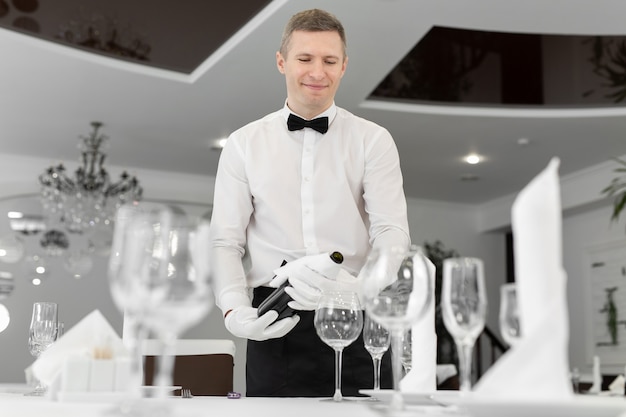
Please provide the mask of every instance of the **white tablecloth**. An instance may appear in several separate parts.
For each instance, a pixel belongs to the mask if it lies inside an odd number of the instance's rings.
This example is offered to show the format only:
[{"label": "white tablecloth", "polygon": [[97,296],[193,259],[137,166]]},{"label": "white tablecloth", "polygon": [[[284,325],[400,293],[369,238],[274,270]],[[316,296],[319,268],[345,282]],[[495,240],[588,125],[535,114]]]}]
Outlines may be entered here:
[{"label": "white tablecloth", "polygon": [[[197,396],[191,399],[171,397],[163,401],[154,399],[143,400],[151,407],[152,412],[148,413],[147,417],[237,417],[241,416],[248,417],[385,417],[386,415],[381,409],[386,403],[369,401],[363,398],[354,399],[346,402],[338,403],[317,398],[251,398],[229,399],[225,397],[209,397]],[[495,398],[486,401],[482,400],[473,404],[448,401],[448,407],[433,405],[407,405],[407,410],[399,415],[414,417],[426,416],[489,417],[626,417],[626,398],[622,396],[616,397],[608,397],[588,395],[579,395],[567,401],[526,400],[515,402]],[[25,386],[0,384],[0,417],[116,417],[115,401],[111,403],[54,401],[44,397],[29,397],[22,394],[27,390]],[[447,398],[439,393],[441,399]]]},{"label": "white tablecloth", "polygon": [[[230,399],[223,397],[201,397],[197,396],[191,399],[171,398],[162,403],[155,399],[144,400],[150,405],[157,406],[157,410],[165,410],[160,404],[171,409],[166,415],[171,416],[198,417],[223,417],[236,416],[271,417],[285,416],[302,417],[349,417],[353,416],[364,417],[380,417],[381,413],[371,408],[373,402],[360,399],[353,401],[338,403],[331,401],[323,401],[319,398],[250,398]],[[8,417],[112,417],[113,404],[71,402],[55,402],[39,397],[27,397],[20,393],[0,393],[0,416]],[[412,416],[428,415],[430,416],[439,414],[434,412],[436,408],[440,408],[444,416],[443,407],[429,407],[409,406]],[[450,415],[449,408],[446,414]]]}]

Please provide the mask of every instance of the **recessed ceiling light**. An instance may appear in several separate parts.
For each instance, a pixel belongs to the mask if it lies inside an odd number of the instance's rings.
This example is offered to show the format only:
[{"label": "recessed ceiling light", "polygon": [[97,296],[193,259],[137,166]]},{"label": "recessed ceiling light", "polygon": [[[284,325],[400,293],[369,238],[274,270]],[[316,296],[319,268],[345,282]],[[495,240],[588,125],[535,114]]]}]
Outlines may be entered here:
[{"label": "recessed ceiling light", "polygon": [[465,162],[466,162],[473,165],[474,164],[478,164],[482,159],[480,156],[474,153],[468,155],[464,158]]},{"label": "recessed ceiling light", "polygon": [[520,146],[526,146],[530,144],[530,139],[525,137],[522,137],[517,140],[517,144]]}]

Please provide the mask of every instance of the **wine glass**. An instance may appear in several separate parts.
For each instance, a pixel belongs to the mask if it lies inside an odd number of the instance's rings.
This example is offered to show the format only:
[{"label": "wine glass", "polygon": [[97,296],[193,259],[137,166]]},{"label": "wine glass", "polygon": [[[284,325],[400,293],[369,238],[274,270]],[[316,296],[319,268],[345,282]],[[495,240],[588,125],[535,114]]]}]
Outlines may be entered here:
[{"label": "wine glass", "polygon": [[57,335],[55,341],[57,340],[63,336],[65,332],[65,327],[64,322],[59,321],[57,325]]},{"label": "wine glass", "polygon": [[348,346],[356,340],[360,334],[363,327],[363,315],[357,294],[353,292],[332,291],[322,293],[314,315],[314,325],[317,333],[322,341],[335,350],[335,390],[332,400],[338,402],[344,400],[341,391],[341,385],[342,357],[343,349]]},{"label": "wine glass", "polygon": [[455,341],[459,355],[460,390],[464,392],[471,391],[471,385],[472,353],[475,342],[484,328],[487,309],[487,305],[483,264],[480,259],[467,257],[445,259],[443,263],[443,274],[441,302],[443,322]]},{"label": "wine glass", "polygon": [[382,325],[374,320],[371,319],[368,314],[365,314],[363,329],[363,338],[365,347],[372,357],[374,373],[374,390],[380,390],[380,375],[381,361],[384,354],[389,348],[390,344],[390,335],[387,329]]},{"label": "wine glass", "polygon": [[402,363],[401,358],[404,332],[413,326],[417,321],[423,317],[430,307],[434,297],[434,271],[430,263],[424,255],[420,247],[414,246],[388,246],[373,249],[359,275],[361,282],[361,291],[365,301],[365,310],[372,318],[383,325],[390,331],[391,339],[393,378],[393,394],[390,406],[391,411],[401,410],[405,407],[400,390],[400,380],[402,376]]},{"label": "wine glass", "polygon": [[[37,358],[56,340],[57,336],[58,308],[56,303],[48,302],[34,302],[29,332],[29,337],[28,344],[31,355]],[[34,391],[24,394],[30,396],[41,396],[45,394],[47,387],[42,382],[38,380]]]},{"label": "wine glass", "polygon": [[209,251],[209,221],[202,221],[189,217],[181,211],[167,209],[162,211],[154,218],[157,222],[141,232],[149,245],[137,261],[146,264],[145,275],[140,278],[152,284],[160,295],[158,301],[148,306],[144,322],[148,329],[155,333],[161,342],[162,351],[159,360],[155,384],[160,387],[158,397],[164,397],[167,391],[164,389],[172,385],[172,374],[175,355],[175,341],[181,333],[201,320],[209,311],[213,305],[213,296],[210,288],[208,255]]},{"label": "wine glass", "polygon": [[500,331],[505,342],[510,346],[514,346],[519,340],[521,336],[516,284],[514,283],[508,283],[501,286],[501,291],[499,317]]},{"label": "wine glass", "polygon": [[402,344],[402,348],[401,361],[405,374],[408,374],[410,372],[412,365],[412,333],[410,328],[403,335]]}]

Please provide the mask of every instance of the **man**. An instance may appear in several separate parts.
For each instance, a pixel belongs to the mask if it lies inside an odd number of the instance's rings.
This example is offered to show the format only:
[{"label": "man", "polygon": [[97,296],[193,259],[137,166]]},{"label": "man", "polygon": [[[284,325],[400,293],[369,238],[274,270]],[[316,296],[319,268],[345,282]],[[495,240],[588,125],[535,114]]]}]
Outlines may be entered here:
[{"label": "man", "polygon": [[[322,290],[341,289],[358,290],[358,274],[372,245],[409,244],[407,212],[397,149],[387,130],[335,106],[334,97],[347,66],[345,33],[342,25],[332,14],[315,9],[301,12],[292,17],[285,28],[276,60],[279,72],[285,76],[288,97],[283,108],[241,128],[231,135],[221,155],[216,179],[211,229],[216,302],[225,315],[225,325],[234,335],[248,339],[246,377],[247,396],[331,396],[334,391],[334,352],[317,337],[313,324],[315,304]],[[371,359],[359,339],[344,350],[342,390],[344,395],[358,395],[358,390],[372,387],[373,375]],[[296,315],[278,320],[274,310],[257,317],[257,307],[278,285],[271,280],[283,261],[287,261],[289,283],[294,286],[285,291],[294,299],[289,305],[298,310]],[[314,271],[309,261],[334,250],[344,255],[342,267],[335,280]],[[384,361],[383,386],[390,386],[389,358]],[[305,126],[311,119],[320,119]]]}]

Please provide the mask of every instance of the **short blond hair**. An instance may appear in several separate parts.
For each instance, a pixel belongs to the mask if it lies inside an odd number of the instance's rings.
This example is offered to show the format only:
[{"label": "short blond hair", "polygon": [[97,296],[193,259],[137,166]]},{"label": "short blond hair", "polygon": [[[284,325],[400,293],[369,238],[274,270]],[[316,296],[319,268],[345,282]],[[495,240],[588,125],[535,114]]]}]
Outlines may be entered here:
[{"label": "short blond hair", "polygon": [[317,9],[310,9],[298,13],[292,16],[284,29],[281,41],[279,52],[286,57],[293,31],[306,31],[311,32],[332,31],[338,33],[342,42],[344,54],[344,58],[347,56],[346,49],[347,45],[344,27],[340,21],[332,14],[323,10]]}]

